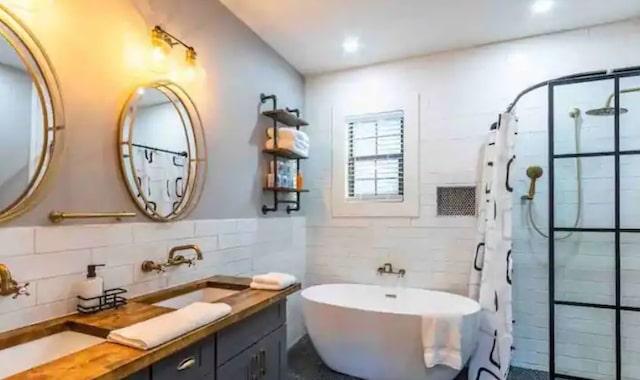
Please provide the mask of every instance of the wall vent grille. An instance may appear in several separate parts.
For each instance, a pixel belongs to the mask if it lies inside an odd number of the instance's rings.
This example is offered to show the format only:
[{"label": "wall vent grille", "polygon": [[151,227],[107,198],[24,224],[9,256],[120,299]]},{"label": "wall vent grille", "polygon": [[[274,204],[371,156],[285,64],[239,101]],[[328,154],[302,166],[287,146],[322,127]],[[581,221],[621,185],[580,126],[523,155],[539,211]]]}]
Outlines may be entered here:
[{"label": "wall vent grille", "polygon": [[446,187],[437,187],[437,216],[476,216],[476,186],[448,186]]}]

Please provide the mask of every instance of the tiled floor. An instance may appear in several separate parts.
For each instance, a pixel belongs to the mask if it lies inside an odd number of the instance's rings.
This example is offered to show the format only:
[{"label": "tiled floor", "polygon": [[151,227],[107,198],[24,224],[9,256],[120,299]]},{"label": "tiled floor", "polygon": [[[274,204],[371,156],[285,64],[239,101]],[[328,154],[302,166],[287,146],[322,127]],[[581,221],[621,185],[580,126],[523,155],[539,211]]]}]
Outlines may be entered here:
[{"label": "tiled floor", "polygon": [[[333,372],[323,364],[310,341],[308,337],[304,337],[293,347],[289,351],[288,360],[289,358],[289,372],[287,380],[358,380],[357,378]],[[509,376],[509,380],[547,380],[548,377],[546,373],[518,368],[513,368]],[[460,375],[456,380],[467,380],[466,373]],[[397,379],[401,380],[407,379]]]}]

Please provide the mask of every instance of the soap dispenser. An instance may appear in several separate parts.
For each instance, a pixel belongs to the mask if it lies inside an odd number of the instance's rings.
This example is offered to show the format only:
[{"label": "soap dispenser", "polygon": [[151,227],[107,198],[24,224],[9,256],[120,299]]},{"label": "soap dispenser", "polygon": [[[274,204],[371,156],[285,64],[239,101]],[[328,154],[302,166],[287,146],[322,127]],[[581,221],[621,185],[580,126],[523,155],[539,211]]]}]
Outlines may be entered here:
[{"label": "soap dispenser", "polygon": [[[104,280],[96,275],[96,268],[99,267],[106,266],[103,264],[99,264],[97,265],[87,265],[87,278],[79,284],[78,291],[80,297],[87,299],[103,296],[104,291]],[[80,306],[87,308],[94,307],[99,305],[99,299],[95,299],[93,300],[80,300]]]}]

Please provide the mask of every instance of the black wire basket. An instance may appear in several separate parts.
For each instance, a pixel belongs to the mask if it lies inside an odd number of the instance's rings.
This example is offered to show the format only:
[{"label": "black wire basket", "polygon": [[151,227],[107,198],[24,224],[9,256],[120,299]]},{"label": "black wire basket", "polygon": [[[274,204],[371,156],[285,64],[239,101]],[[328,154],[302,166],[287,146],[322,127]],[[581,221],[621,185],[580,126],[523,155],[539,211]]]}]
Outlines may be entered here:
[{"label": "black wire basket", "polygon": [[[80,301],[77,307],[77,311],[81,314],[93,314],[103,310],[116,309],[127,304],[127,299],[121,295],[127,292],[127,290],[120,288],[115,288],[113,289],[105,290],[102,296],[90,298],[84,298],[80,296],[77,297]],[[95,304],[94,306],[85,306],[88,304]]]}]

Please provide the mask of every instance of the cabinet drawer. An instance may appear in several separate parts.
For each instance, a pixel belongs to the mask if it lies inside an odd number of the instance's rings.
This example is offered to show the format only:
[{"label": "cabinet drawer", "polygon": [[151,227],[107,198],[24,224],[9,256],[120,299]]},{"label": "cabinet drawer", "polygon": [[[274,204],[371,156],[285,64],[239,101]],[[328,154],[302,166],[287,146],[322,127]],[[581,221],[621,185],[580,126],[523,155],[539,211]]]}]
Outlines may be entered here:
[{"label": "cabinet drawer", "polygon": [[239,354],[217,369],[217,380],[281,380],[285,378],[287,366],[286,357],[286,326],[282,326]]},{"label": "cabinet drawer", "polygon": [[213,374],[215,371],[215,337],[209,337],[200,342],[177,353],[151,366],[152,380],[170,380],[174,379],[187,380],[199,380],[207,378],[208,374]]},{"label": "cabinet drawer", "polygon": [[217,361],[217,366],[221,366],[232,358],[270,333],[286,323],[286,301],[285,300],[268,307],[262,311],[257,313],[218,332]]}]

